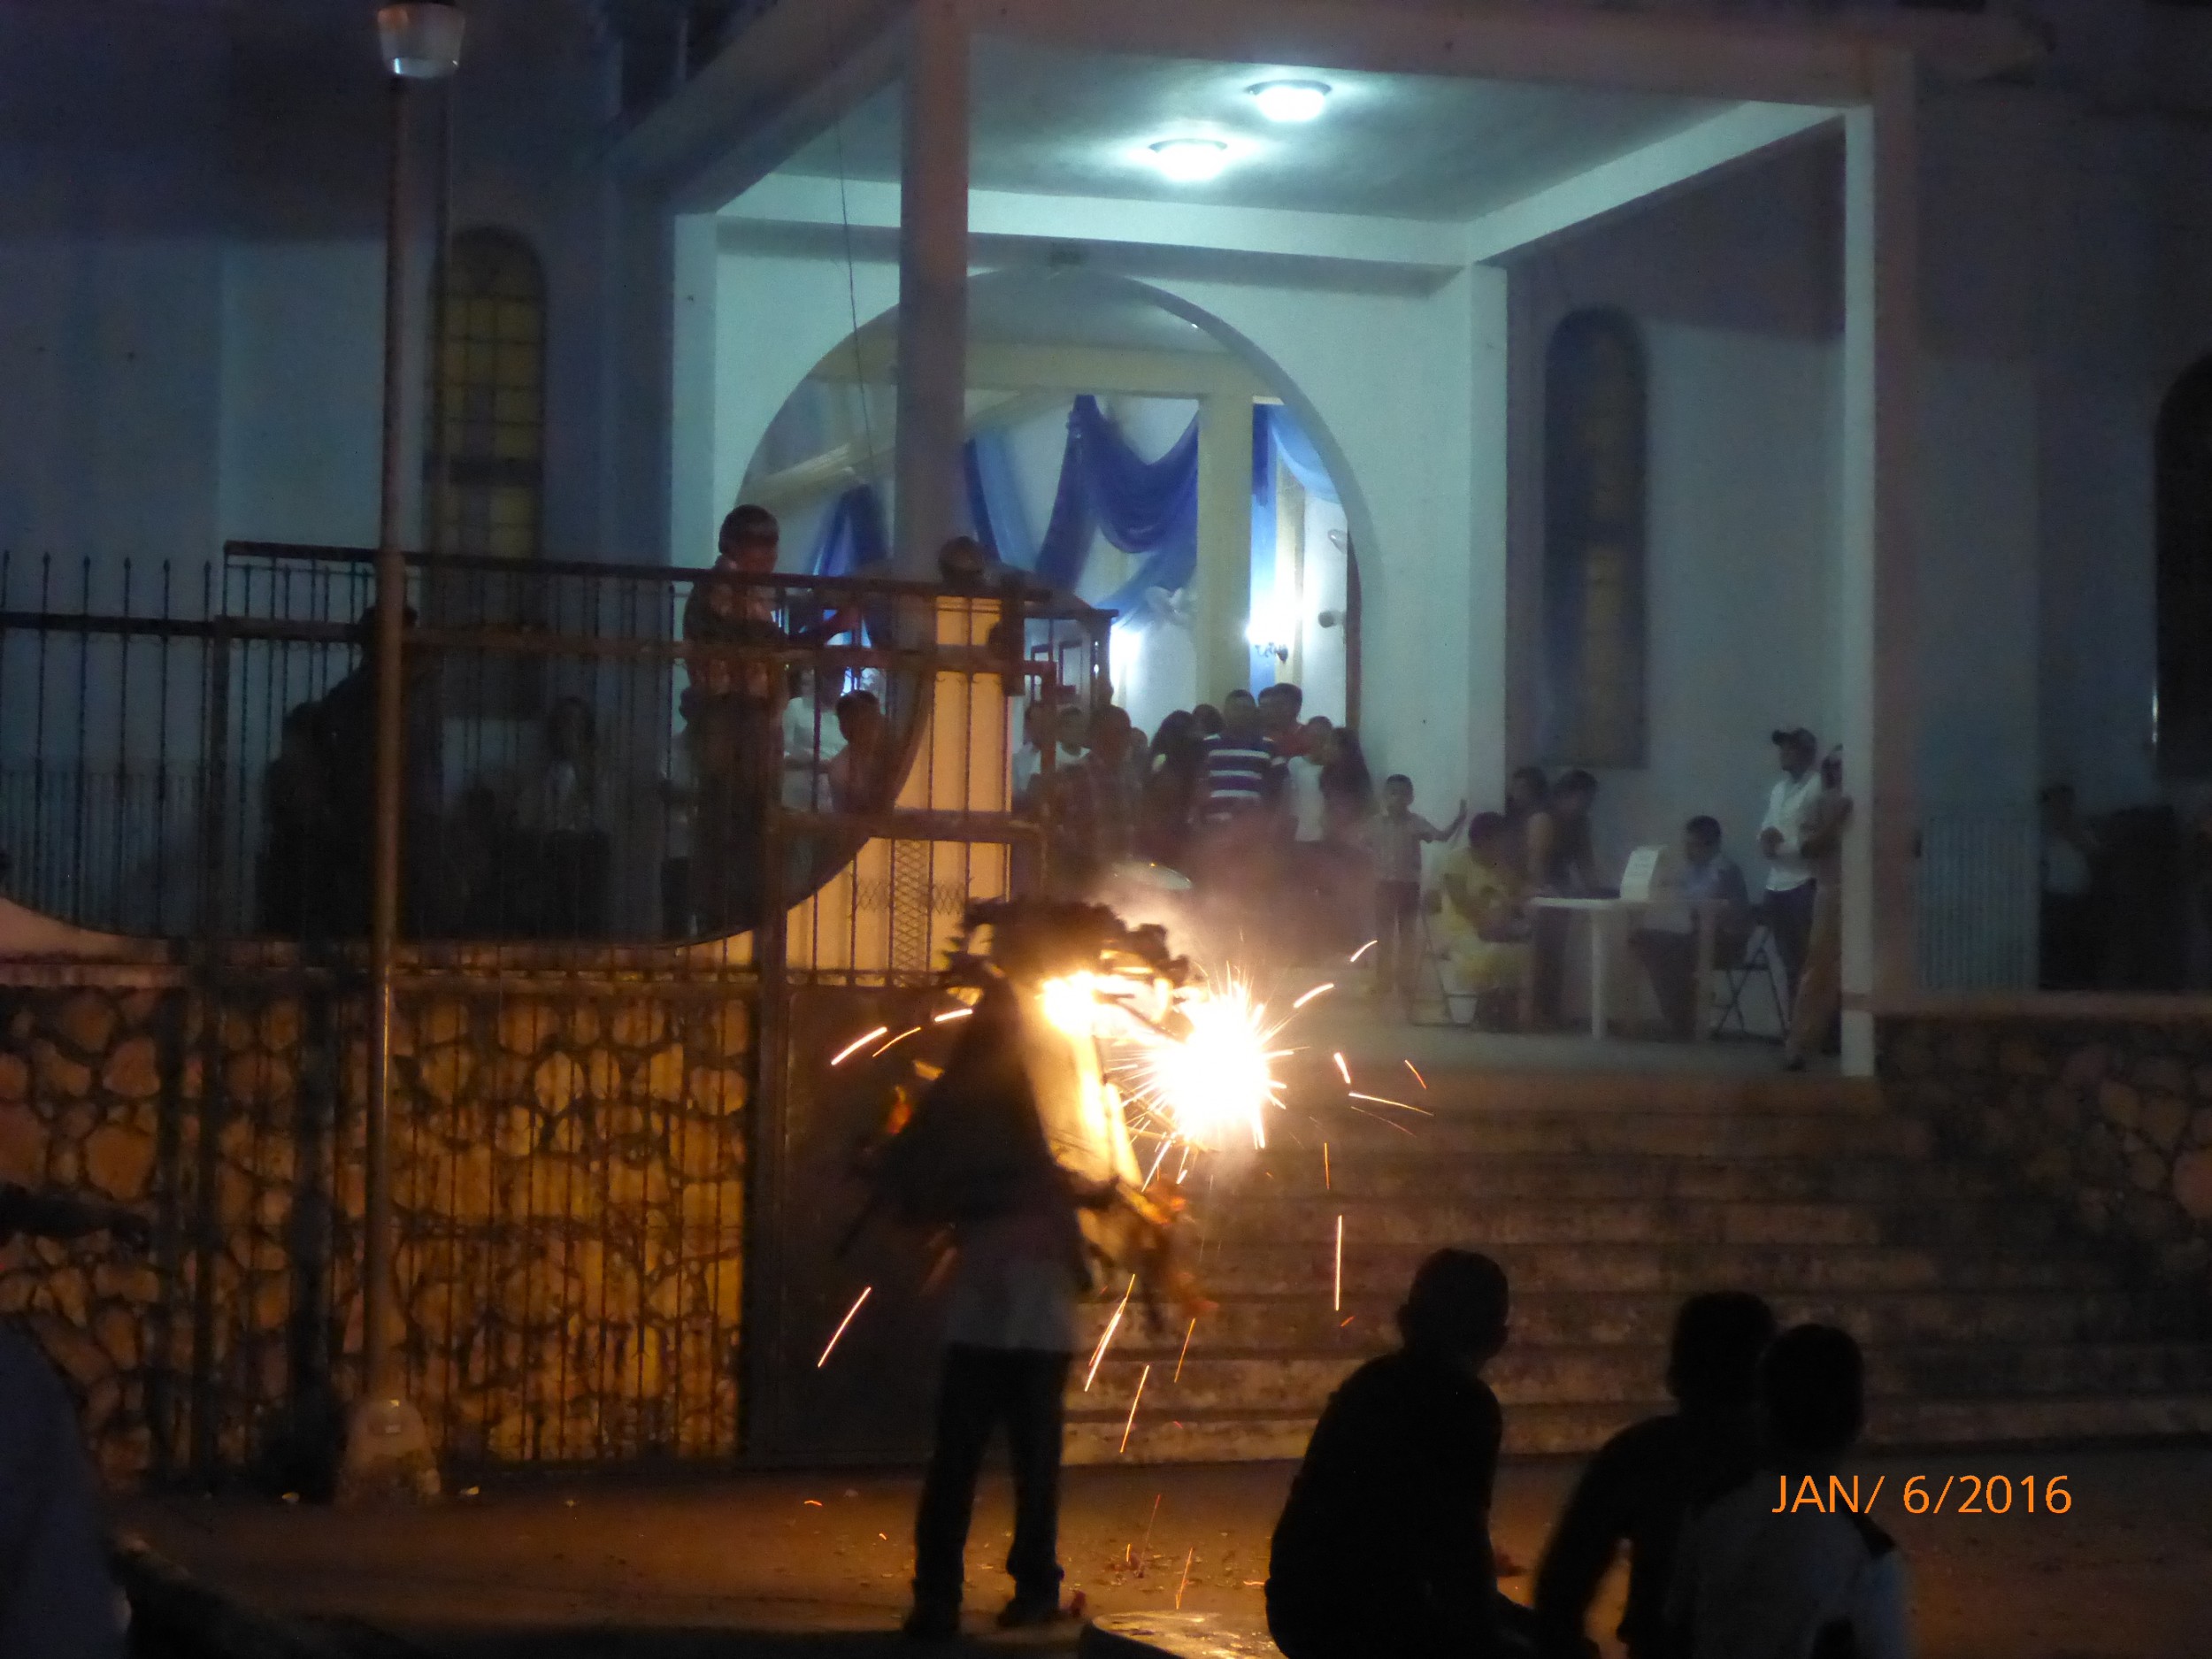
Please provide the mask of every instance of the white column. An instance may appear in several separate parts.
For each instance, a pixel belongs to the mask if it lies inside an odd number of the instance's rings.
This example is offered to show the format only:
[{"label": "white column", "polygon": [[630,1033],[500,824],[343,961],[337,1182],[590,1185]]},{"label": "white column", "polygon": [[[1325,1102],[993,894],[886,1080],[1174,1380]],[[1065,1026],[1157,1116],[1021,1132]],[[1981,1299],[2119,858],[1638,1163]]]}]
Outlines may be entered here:
[{"label": "white column", "polygon": [[895,568],[902,578],[931,579],[939,549],[955,532],[965,420],[970,130],[970,42],[964,18],[956,0],[919,0],[912,11],[904,78],[904,142],[901,202]]},{"label": "white column", "polygon": [[[1477,264],[1466,274],[1471,323],[1471,379],[1472,403],[1467,463],[1471,589],[1466,630],[1468,735],[1464,786],[1471,800],[1500,800],[1505,783],[1509,749],[1508,720],[1510,652],[1507,633],[1510,606],[1509,449],[1510,439],[1508,364],[1510,347],[1509,280],[1503,267]],[[1449,810],[1441,794],[1432,797],[1440,810]]]},{"label": "white column", "polygon": [[1215,393],[1202,397],[1200,411],[1196,595],[1194,626],[1198,697],[1217,705],[1228,691],[1251,687],[1251,649],[1246,635],[1250,609],[1253,406],[1249,394]]},{"label": "white column", "polygon": [[1855,829],[1845,841],[1843,963],[1845,1070],[1852,1075],[1871,1075],[1874,1064],[1873,1007],[1914,990],[1918,680],[1915,634],[1914,484],[1910,443],[1916,414],[1918,331],[1913,77],[1909,58],[1900,51],[1875,59],[1872,102],[1846,116],[1841,531],[1842,733],[1847,787],[1856,803]]}]

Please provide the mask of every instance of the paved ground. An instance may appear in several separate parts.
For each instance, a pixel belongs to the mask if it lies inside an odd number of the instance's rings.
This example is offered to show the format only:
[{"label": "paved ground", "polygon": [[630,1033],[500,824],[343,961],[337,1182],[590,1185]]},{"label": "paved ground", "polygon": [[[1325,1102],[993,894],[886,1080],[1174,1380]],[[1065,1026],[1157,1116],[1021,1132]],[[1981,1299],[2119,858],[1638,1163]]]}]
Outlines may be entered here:
[{"label": "paved ground", "polygon": [[[909,1566],[910,1476],[780,1473],[653,1485],[534,1479],[458,1496],[428,1510],[358,1514],[243,1502],[171,1499],[139,1502],[123,1518],[195,1572],[278,1611],[364,1620],[403,1632],[439,1654],[537,1658],[889,1655]],[[1923,1659],[2200,1659],[2212,1650],[2212,1446],[2150,1449],[1880,1458],[1862,1465],[1867,1483],[1885,1478],[1874,1513],[1900,1537],[1912,1568]],[[1279,1464],[1189,1468],[1113,1467],[1071,1471],[1063,1544],[1071,1582],[1098,1611],[1182,1606],[1258,1617],[1268,1533],[1291,1471]],[[2067,1477],[2070,1512],[1996,1515],[1905,1515],[1896,1495],[1913,1473],[2027,1475]],[[1496,1537],[1514,1563],[1532,1564],[1575,1466],[1548,1459],[1510,1464],[1502,1474]],[[1009,1588],[995,1566],[1008,1525],[1002,1482],[987,1486],[972,1556],[971,1606],[987,1615]],[[1526,1594],[1525,1573],[1506,1586]]]}]

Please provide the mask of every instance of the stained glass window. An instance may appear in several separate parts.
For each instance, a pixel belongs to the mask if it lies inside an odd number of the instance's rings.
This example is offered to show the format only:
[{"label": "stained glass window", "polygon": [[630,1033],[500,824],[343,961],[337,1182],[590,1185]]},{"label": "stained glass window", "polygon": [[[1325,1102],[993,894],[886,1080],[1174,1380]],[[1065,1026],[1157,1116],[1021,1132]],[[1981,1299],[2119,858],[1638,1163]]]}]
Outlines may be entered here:
[{"label": "stained glass window", "polygon": [[465,231],[454,239],[447,262],[433,454],[431,509],[436,547],[442,551],[524,557],[541,550],[543,480],[545,299],[541,265],[528,242],[510,231],[486,228]]},{"label": "stained glass window", "polygon": [[1645,757],[1647,389],[1645,355],[1633,319],[1614,309],[1571,312],[1555,329],[1548,349],[1545,379],[1545,538],[1543,559],[1546,672],[1542,749],[1554,764],[1595,767],[1640,767]]}]

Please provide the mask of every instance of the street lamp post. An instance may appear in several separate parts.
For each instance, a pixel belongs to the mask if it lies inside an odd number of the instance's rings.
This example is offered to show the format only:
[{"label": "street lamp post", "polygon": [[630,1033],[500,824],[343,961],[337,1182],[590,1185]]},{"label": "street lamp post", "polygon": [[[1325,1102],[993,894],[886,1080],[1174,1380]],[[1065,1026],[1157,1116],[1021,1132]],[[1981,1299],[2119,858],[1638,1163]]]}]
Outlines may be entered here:
[{"label": "street lamp post", "polygon": [[422,3],[385,5],[376,18],[381,57],[390,77],[390,155],[387,207],[381,478],[373,654],[375,692],[374,840],[370,968],[363,1304],[364,1388],[349,1423],[340,1486],[342,1495],[358,1498],[397,1489],[433,1496],[438,1485],[435,1466],[420,1415],[402,1395],[394,1341],[390,1122],[393,975],[400,910],[403,720],[403,648],[406,604],[407,346],[411,324],[409,236],[411,198],[409,107],[415,83],[444,81],[459,67],[465,19],[453,4]]}]

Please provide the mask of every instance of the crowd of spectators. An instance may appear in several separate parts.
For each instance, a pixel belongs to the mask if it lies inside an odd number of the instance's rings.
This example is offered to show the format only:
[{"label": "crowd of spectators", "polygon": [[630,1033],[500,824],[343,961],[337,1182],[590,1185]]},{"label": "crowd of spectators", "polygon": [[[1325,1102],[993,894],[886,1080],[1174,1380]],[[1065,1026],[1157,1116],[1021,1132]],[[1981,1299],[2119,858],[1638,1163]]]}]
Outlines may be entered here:
[{"label": "crowd of spectators", "polygon": [[[1588,771],[1523,767],[1510,776],[1500,810],[1470,812],[1463,798],[1441,827],[1417,810],[1415,780],[1400,773],[1376,780],[1353,729],[1303,714],[1301,687],[1281,683],[1167,716],[1148,745],[1121,708],[1033,703],[1013,766],[1017,808],[1046,822],[1053,885],[1065,893],[1092,893],[1132,859],[1179,872],[1247,940],[1294,960],[1357,951],[1370,962],[1370,989],[1386,1010],[1409,1015],[1423,997],[1472,1002],[1476,1022],[1489,1028],[1562,1029],[1570,911],[1536,900],[1617,896],[1619,887],[1598,859],[1592,824],[1599,782]],[[1822,755],[1811,732],[1793,726],[1772,733],[1779,768],[1756,839],[1769,873],[1755,900],[1715,817],[1701,813],[1685,825],[1665,881],[1676,904],[1646,915],[1628,940],[1671,1033],[1693,1035],[1703,1001],[1697,917],[1710,918],[1712,966],[1737,968],[1759,926],[1769,928],[1785,995],[1786,1062],[1794,1069],[1832,1042],[1839,989],[1841,840],[1850,816],[1839,750]]]}]

